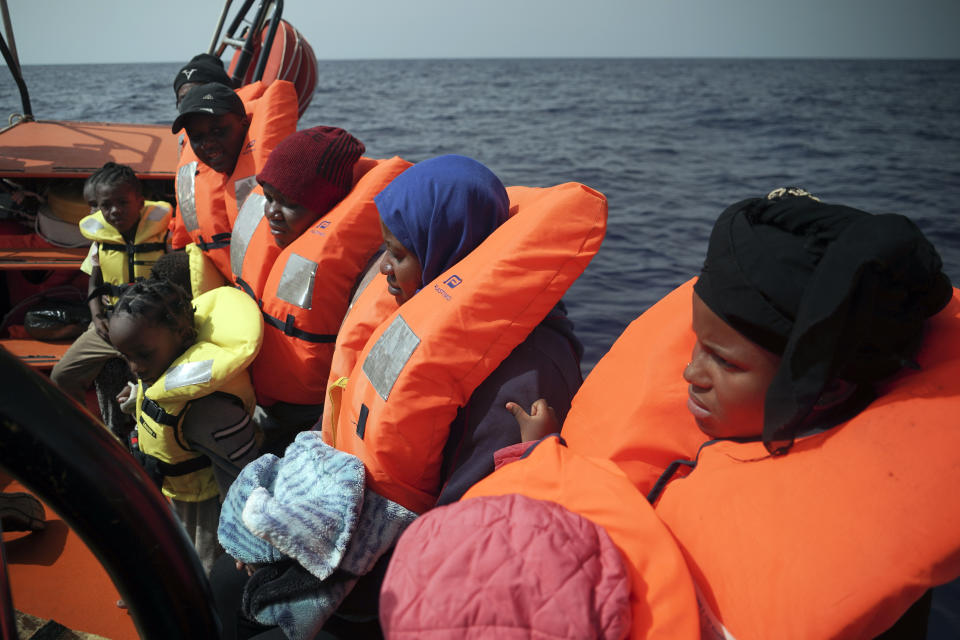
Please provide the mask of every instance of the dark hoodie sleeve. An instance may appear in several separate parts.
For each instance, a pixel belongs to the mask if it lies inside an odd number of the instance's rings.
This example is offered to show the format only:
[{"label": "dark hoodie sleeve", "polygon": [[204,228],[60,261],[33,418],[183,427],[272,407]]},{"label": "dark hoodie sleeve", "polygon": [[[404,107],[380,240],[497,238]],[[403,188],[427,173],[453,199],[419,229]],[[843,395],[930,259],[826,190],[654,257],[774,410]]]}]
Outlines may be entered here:
[{"label": "dark hoodie sleeve", "polygon": [[551,315],[530,333],[474,392],[451,425],[450,433],[443,454],[441,477],[444,484],[436,506],[458,501],[468,488],[494,471],[494,453],[501,448],[520,442],[520,430],[515,418],[504,407],[508,401],[516,402],[528,410],[536,399],[545,398],[554,409],[562,425],[573,398],[582,381],[579,364],[582,347],[573,333],[571,323],[563,316]]}]

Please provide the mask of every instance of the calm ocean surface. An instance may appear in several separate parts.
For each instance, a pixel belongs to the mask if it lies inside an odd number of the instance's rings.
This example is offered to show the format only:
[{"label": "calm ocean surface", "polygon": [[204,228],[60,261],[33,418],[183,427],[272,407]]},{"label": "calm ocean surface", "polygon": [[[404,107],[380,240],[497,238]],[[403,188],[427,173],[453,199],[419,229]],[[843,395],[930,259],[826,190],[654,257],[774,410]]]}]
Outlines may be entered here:
[{"label": "calm ocean surface", "polygon": [[[364,141],[371,157],[399,155],[414,162],[445,153],[469,154],[491,167],[508,184],[543,186],[578,180],[604,193],[609,199],[609,226],[602,250],[565,298],[586,349],[584,371],[588,372],[628,323],[665,293],[698,272],[713,221],[727,204],[786,185],[801,185],[822,198],[877,212],[893,211],[911,216],[938,246],[953,282],[960,282],[960,61],[703,60],[647,59],[320,61],[318,90],[299,128],[325,124],[342,126]],[[32,66],[23,70],[37,118],[169,123],[175,114],[171,80],[182,63],[165,64]],[[21,110],[15,87],[5,72],[0,80],[0,115]]]},{"label": "calm ocean surface", "polygon": [[[608,233],[600,253],[565,298],[586,350],[583,370],[586,374],[630,321],[668,291],[698,272],[713,221],[727,204],[786,185],[800,185],[824,199],[878,212],[893,211],[911,216],[939,248],[951,279],[960,284],[960,61],[703,60],[634,59],[541,60],[320,61],[318,91],[299,128],[327,124],[344,127],[364,141],[371,157],[402,156],[414,162],[447,152],[472,156],[490,166],[506,183],[544,186],[579,180],[607,195],[610,207]],[[169,123],[175,118],[172,78],[182,63],[161,64],[33,66],[24,70],[37,118]],[[930,638],[960,636],[958,598],[937,596]],[[21,111],[15,87],[6,72],[0,73],[0,115]]]}]

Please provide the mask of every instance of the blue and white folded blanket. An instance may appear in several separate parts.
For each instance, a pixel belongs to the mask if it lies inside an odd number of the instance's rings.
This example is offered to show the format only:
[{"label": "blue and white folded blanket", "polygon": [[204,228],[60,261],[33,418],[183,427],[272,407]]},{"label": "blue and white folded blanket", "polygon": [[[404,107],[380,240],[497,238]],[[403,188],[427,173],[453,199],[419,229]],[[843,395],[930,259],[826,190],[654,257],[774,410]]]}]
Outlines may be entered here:
[{"label": "blue and white folded blanket", "polygon": [[[262,624],[280,626],[289,639],[312,638],[350,591],[359,577],[367,573],[417,515],[364,487],[365,472],[361,460],[324,444],[318,431],[300,432],[281,458],[267,453],[246,466],[232,485],[223,504],[218,532],[221,545],[234,558],[248,565],[269,564],[252,578],[244,595],[244,610]],[[306,572],[291,567],[287,559],[295,560]]]}]

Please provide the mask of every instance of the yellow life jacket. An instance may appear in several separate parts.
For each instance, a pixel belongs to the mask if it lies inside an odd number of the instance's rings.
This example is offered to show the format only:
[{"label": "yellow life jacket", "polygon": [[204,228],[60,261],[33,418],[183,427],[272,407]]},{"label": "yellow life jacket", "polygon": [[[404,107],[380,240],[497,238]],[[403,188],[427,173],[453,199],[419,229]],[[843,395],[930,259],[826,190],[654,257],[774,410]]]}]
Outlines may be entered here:
[{"label": "yellow life jacket", "polygon": [[[123,285],[129,284],[136,279],[149,277],[152,266],[166,250],[165,239],[173,208],[168,203],[160,201],[146,201],[140,213],[140,217],[133,242],[127,242],[116,228],[105,219],[100,210],[83,218],[78,225],[83,236],[99,243],[98,254],[102,276],[105,284],[111,285],[111,303],[115,303]],[[89,272],[89,257],[83,265],[85,271]]]},{"label": "yellow life jacket", "polygon": [[214,263],[203,250],[191,242],[184,247],[188,258],[192,295],[194,298],[204,293],[222,286],[228,286],[232,283],[227,282]]},{"label": "yellow life jacket", "polygon": [[433,506],[439,493],[442,451],[458,408],[466,404],[475,389],[550,311],[600,248],[606,226],[607,201],[602,194],[574,182],[546,189],[508,187],[512,216],[478,247],[404,304],[374,331],[363,350],[344,390],[336,428],[324,428],[337,448],[359,457],[366,464],[368,485],[382,495],[418,513]]},{"label": "yellow life jacket", "polygon": [[139,446],[144,453],[157,459],[164,476],[162,491],[166,496],[182,501],[201,501],[217,496],[218,490],[209,460],[187,446],[182,433],[182,421],[189,402],[216,392],[225,393],[239,398],[247,410],[252,413],[255,403],[252,385],[246,369],[259,352],[262,336],[262,320],[255,302],[236,288],[220,287],[194,299],[197,341],[174,361],[161,378],[144,391],[141,383],[138,387],[137,423]]}]

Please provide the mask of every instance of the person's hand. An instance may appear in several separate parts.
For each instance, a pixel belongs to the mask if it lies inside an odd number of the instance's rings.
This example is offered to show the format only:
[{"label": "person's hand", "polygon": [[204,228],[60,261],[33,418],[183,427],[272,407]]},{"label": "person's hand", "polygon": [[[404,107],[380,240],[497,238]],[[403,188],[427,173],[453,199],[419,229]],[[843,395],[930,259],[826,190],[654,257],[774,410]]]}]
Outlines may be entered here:
[{"label": "person's hand", "polygon": [[104,340],[109,343],[109,324],[108,319],[105,313],[101,313],[94,316],[93,319],[94,327],[97,334]]},{"label": "person's hand", "polygon": [[262,565],[250,564],[246,564],[238,560],[235,563],[237,571],[241,571],[245,570],[248,576],[252,576]]},{"label": "person's hand", "polygon": [[116,400],[118,404],[122,405],[127,402],[130,398],[133,392],[134,388],[131,384],[127,384],[116,396]]},{"label": "person's hand", "polygon": [[553,408],[548,405],[546,399],[540,398],[533,403],[529,415],[519,404],[512,402],[506,403],[505,407],[516,419],[520,428],[522,442],[528,442],[540,440],[551,433],[555,433],[560,431],[559,421]]}]

